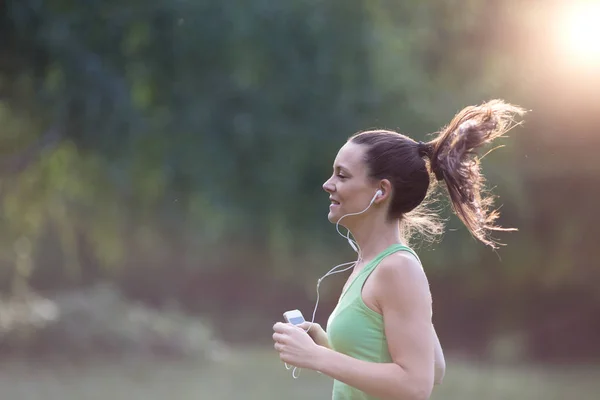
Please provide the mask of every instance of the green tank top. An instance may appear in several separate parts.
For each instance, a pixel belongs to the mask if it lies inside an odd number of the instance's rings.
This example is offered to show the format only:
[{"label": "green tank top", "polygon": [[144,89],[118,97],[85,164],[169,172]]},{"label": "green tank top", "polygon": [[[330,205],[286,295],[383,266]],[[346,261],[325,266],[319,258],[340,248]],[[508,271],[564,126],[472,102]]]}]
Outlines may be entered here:
[{"label": "green tank top", "polygon": [[[363,268],[341,295],[337,305],[328,319],[326,329],[330,346],[334,350],[357,359],[371,362],[384,363],[393,362],[389,353],[385,335],[382,315],[368,307],[362,299],[362,289],[366,280],[384,258],[398,251],[408,251],[420,260],[413,250],[403,245],[393,244],[380,253]],[[332,400],[376,400],[376,399],[340,381],[334,380]]]}]

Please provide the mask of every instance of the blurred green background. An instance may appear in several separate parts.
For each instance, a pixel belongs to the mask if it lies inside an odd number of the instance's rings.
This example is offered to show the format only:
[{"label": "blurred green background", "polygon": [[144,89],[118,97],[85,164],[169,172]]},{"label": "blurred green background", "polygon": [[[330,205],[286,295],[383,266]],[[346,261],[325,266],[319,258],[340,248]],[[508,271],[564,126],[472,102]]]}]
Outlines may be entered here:
[{"label": "blurred green background", "polygon": [[[351,133],[370,128],[394,129],[424,141],[466,106],[499,97],[530,110],[523,126],[514,129],[483,162],[483,170],[502,213],[499,223],[519,231],[497,236],[506,246],[495,252],[475,241],[442,202],[448,230],[438,243],[414,242],[429,275],[434,302],[434,322],[447,358],[447,380],[434,390],[433,399],[598,399],[600,390],[600,273],[598,253],[600,181],[600,32],[597,28],[600,6],[597,1],[515,0],[406,0],[256,1],[126,0],[7,0],[0,2],[0,374],[3,399],[280,399],[330,398],[331,379],[306,370],[295,381],[272,349],[272,326],[287,309],[300,308],[308,318],[314,311],[316,280],[335,265],[352,260],[353,252],[327,220],[328,196],[322,189],[337,151]],[[323,282],[315,321],[325,324],[347,274],[337,274]]]}]

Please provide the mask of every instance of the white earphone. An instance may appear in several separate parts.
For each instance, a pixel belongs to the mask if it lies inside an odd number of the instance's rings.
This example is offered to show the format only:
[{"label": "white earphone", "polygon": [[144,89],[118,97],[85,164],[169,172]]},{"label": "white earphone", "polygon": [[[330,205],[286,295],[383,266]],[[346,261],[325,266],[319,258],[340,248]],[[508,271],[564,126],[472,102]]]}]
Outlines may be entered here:
[{"label": "white earphone", "polygon": [[378,196],[382,196],[383,194],[383,193],[381,189],[378,189],[375,194],[375,195],[371,201],[371,205],[372,203]]},{"label": "white earphone", "polygon": [[[351,247],[359,254],[358,259],[352,262],[348,262],[338,265],[333,268],[318,280],[316,290],[317,296],[315,305],[312,316],[311,324],[306,331],[307,333],[314,322],[319,301],[319,287],[323,279],[332,274],[343,272],[352,268],[353,268],[360,259],[360,250],[355,242],[349,237],[350,233],[348,229],[348,233],[345,237],[339,230],[339,222],[345,217],[351,215],[358,215],[364,213],[373,204],[377,197],[383,195],[383,190],[378,189],[367,207],[362,211],[355,213],[346,214],[339,219],[336,224],[336,230],[342,237],[346,238]],[[295,374],[299,369],[294,366],[292,373],[293,378],[296,379],[299,377]],[[349,266],[341,270],[336,271],[337,268],[351,264]],[[292,368],[286,364],[285,364],[286,369]]]},{"label": "white earphone", "polygon": [[380,189],[378,189],[367,207],[363,211],[356,213],[347,214],[341,217],[336,224],[336,228],[337,232],[343,237],[346,238],[349,244],[353,249],[355,252],[359,253],[360,251],[356,243],[349,237],[350,233],[349,229],[348,232],[346,236],[345,236],[339,231],[338,227],[340,220],[349,215],[358,215],[364,213],[374,202],[377,198],[378,196],[382,196],[384,192]]}]

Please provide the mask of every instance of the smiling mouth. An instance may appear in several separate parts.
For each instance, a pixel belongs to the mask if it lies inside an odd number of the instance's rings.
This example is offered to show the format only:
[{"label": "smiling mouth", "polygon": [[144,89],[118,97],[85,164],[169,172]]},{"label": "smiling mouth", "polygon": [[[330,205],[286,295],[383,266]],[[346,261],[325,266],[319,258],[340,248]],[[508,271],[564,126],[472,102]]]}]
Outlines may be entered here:
[{"label": "smiling mouth", "polygon": [[331,205],[339,205],[340,203],[334,200],[331,200]]}]

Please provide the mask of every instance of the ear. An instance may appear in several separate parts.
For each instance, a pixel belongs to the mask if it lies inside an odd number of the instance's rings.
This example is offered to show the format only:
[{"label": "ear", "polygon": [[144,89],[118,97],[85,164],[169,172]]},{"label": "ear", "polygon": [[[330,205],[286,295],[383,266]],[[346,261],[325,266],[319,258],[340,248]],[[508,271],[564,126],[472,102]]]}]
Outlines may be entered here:
[{"label": "ear", "polygon": [[375,203],[379,204],[385,201],[389,198],[391,198],[392,191],[392,187],[391,183],[388,179],[384,179],[380,181],[378,189],[382,192],[382,194],[376,198]]}]

